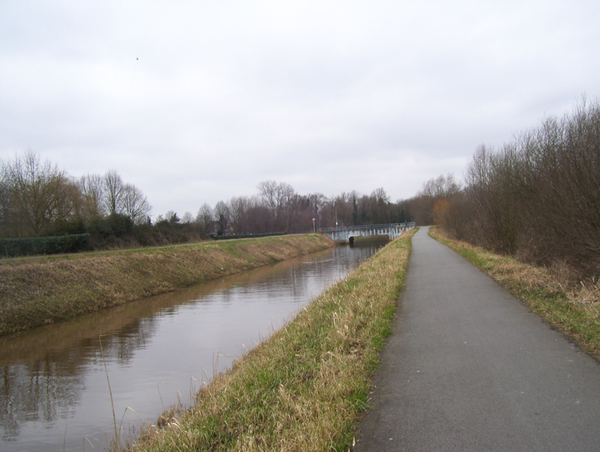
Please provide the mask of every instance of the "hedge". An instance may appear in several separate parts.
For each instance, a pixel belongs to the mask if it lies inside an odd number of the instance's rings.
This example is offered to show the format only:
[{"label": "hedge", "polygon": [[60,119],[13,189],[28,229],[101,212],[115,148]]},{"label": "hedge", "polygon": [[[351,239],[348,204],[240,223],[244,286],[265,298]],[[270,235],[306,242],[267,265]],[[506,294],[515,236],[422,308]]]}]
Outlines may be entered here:
[{"label": "hedge", "polygon": [[91,235],[88,233],[84,234],[78,234],[61,236],[43,237],[15,238],[0,239],[0,257],[12,257],[66,253],[73,253],[91,249]]},{"label": "hedge", "polygon": [[268,233],[245,234],[235,234],[221,235],[217,235],[211,238],[214,240],[237,239],[244,238],[255,238],[271,236],[276,236],[285,235],[285,232],[272,232]]}]

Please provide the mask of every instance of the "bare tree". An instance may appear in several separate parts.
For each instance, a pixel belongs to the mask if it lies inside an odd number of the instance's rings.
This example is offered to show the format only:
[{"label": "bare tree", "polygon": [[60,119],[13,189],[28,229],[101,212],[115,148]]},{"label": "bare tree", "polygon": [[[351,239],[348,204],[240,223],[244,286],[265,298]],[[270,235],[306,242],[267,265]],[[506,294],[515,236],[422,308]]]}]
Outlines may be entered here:
[{"label": "bare tree", "polygon": [[84,220],[88,221],[101,218],[106,215],[106,206],[104,202],[105,192],[104,178],[97,174],[88,174],[81,177],[79,181],[79,187],[82,197],[82,201],[81,214]]},{"label": "bare tree", "polygon": [[73,214],[75,205],[72,186],[65,172],[59,169],[48,161],[42,163],[35,153],[28,151],[21,157],[17,156],[14,161],[3,163],[2,176],[5,194],[8,201],[5,208],[4,217],[8,216],[14,229],[26,235],[39,235],[55,221],[68,219]]},{"label": "bare tree", "polygon": [[2,171],[2,166],[0,166],[0,237],[8,236],[11,228],[10,217],[10,197],[9,186],[6,180],[5,181],[4,171]]},{"label": "bare tree", "polygon": [[321,211],[325,203],[326,199],[325,195],[321,193],[313,193],[308,195],[310,201],[310,205],[312,213],[312,218],[315,218],[316,225],[321,225],[320,214],[321,216]]},{"label": "bare tree", "polygon": [[381,187],[373,191],[370,196],[371,200],[372,217],[372,221],[376,224],[390,223],[391,219],[391,212],[390,199],[385,190]]},{"label": "bare tree", "polygon": [[209,205],[205,203],[198,211],[196,217],[195,222],[200,226],[204,236],[207,237],[211,231],[212,223],[214,220],[214,213],[212,209]]},{"label": "bare tree", "polygon": [[439,177],[431,179],[424,183],[422,188],[411,201],[411,211],[417,224],[425,225],[434,223],[434,218],[433,214],[434,206],[438,201],[451,197],[461,190],[460,184],[456,182],[452,173],[446,176],[440,175]]},{"label": "bare tree", "polygon": [[246,197],[235,197],[231,199],[229,203],[230,211],[230,219],[232,228],[234,232],[239,234],[244,233],[250,232],[249,228],[248,219],[248,212],[251,204],[250,200]]},{"label": "bare tree", "polygon": [[216,219],[218,223],[218,234],[221,235],[225,233],[230,225],[230,209],[228,205],[223,201],[219,201],[216,205],[214,211]]},{"label": "bare tree", "polygon": [[281,184],[281,211],[280,215],[282,223],[282,228],[287,232],[292,232],[293,228],[294,220],[297,215],[297,207],[299,202],[299,198],[290,184]]},{"label": "bare tree", "polygon": [[139,188],[133,185],[124,183],[120,175],[114,170],[109,170],[103,178],[103,188],[102,192],[103,198],[102,206],[108,214],[120,214],[128,216],[134,223],[139,224],[146,222],[151,211],[151,206]]},{"label": "bare tree", "polygon": [[269,180],[258,183],[258,187],[260,196],[264,204],[270,211],[273,222],[274,228],[289,230],[291,226],[291,220],[293,216],[293,208],[295,191],[292,186],[286,183]]},{"label": "bare tree", "polygon": [[274,231],[272,213],[264,204],[260,198],[256,197],[252,197],[246,213],[245,220],[248,227],[248,232],[257,233],[264,233]]},{"label": "bare tree", "polygon": [[271,212],[276,212],[279,204],[278,193],[278,183],[272,180],[266,180],[268,181],[263,181],[258,184],[259,194],[265,206],[269,208]]},{"label": "bare tree", "polygon": [[104,185],[105,195],[104,199],[105,207],[109,214],[121,213],[124,194],[124,183],[120,175],[114,170],[109,170],[104,177]]},{"label": "bare tree", "polygon": [[359,212],[358,214],[359,206],[360,194],[355,190],[354,190],[348,194],[348,200],[350,204],[350,208],[352,213],[352,219],[350,223],[353,225],[359,225]]},{"label": "bare tree", "polygon": [[449,174],[446,176],[441,175],[437,178],[428,180],[424,185],[420,193],[422,195],[437,199],[446,198],[460,191],[460,185],[455,180],[453,174]]},{"label": "bare tree", "polygon": [[151,210],[151,206],[141,191],[133,185],[129,184],[125,184],[122,189],[121,194],[121,204],[120,213],[127,215],[136,224],[141,224],[147,222]]},{"label": "bare tree", "polygon": [[466,187],[461,195],[451,197],[447,206],[438,205],[438,213],[442,213],[444,227],[455,236],[496,251],[515,255],[530,262],[543,265],[558,265],[581,277],[600,277],[600,186],[599,180],[600,168],[600,103],[588,104],[584,101],[571,115],[566,115],[561,119],[551,117],[543,121],[540,127],[525,132],[497,150],[482,146],[478,148],[467,170]]}]

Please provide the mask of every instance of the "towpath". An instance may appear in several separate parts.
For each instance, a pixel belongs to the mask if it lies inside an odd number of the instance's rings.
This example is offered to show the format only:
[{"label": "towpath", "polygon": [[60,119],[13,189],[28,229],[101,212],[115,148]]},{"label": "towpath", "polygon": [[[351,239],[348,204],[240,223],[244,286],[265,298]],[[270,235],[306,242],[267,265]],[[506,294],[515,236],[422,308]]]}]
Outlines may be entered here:
[{"label": "towpath", "polygon": [[371,403],[373,407],[361,422],[356,451],[596,451],[600,450],[600,365],[568,341],[492,280],[455,253],[428,236],[428,229],[421,229],[413,238],[413,251],[401,304],[389,342],[383,353],[381,366],[377,374]]}]

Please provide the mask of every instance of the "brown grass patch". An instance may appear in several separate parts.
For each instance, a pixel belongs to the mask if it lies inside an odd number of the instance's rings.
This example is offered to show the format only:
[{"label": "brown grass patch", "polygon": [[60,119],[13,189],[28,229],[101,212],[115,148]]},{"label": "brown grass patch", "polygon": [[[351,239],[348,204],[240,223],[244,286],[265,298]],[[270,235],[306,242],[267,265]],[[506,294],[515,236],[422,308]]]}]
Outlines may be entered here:
[{"label": "brown grass patch", "polygon": [[56,257],[50,259],[5,261],[0,264],[0,335],[7,334],[122,304],[131,301],[179,289],[210,280],[334,246],[334,242],[321,235],[296,236],[272,237],[250,240],[238,240],[154,249],[148,249],[80,256]]}]

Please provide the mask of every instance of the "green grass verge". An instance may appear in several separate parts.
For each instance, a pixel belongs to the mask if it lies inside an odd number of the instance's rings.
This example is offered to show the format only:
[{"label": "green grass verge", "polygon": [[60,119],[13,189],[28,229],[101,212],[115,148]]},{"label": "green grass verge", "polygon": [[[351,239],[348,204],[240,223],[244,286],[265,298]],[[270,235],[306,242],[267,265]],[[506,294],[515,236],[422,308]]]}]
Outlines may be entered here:
[{"label": "green grass verge", "polygon": [[446,237],[438,228],[430,228],[430,236],[454,250],[478,268],[490,276],[527,305],[530,309],[567,336],[583,350],[600,360],[600,287],[597,282],[576,283],[567,280],[555,271],[530,265],[519,261],[509,256],[499,255],[478,247]]},{"label": "green grass verge", "polygon": [[345,451],[351,447],[360,414],[366,409],[372,374],[379,362],[379,353],[391,331],[391,324],[403,285],[411,247],[412,231],[388,245],[344,280],[337,283],[305,308],[287,325],[235,363],[231,370],[218,376],[198,392],[195,406],[173,417],[173,411],[160,419],[161,428],[149,427],[129,450],[140,451]]}]

